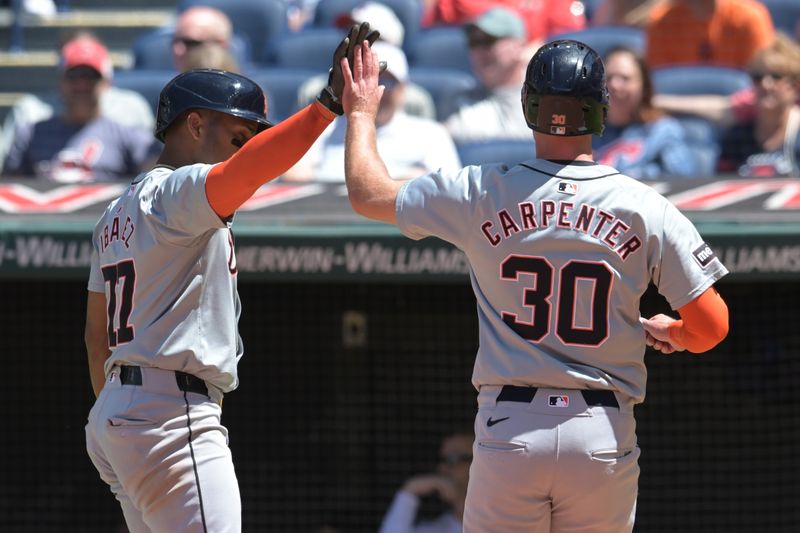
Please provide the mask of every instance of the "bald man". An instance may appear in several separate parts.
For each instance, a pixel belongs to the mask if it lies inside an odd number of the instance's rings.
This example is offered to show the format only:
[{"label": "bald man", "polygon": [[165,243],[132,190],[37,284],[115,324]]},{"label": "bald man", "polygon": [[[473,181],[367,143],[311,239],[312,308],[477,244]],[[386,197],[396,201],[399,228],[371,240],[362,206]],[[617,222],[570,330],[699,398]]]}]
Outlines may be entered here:
[{"label": "bald man", "polygon": [[172,48],[174,65],[176,69],[182,72],[190,68],[188,57],[189,51],[194,47],[210,43],[218,44],[226,49],[229,48],[233,31],[230,19],[220,10],[206,6],[194,6],[181,13],[176,22]]}]

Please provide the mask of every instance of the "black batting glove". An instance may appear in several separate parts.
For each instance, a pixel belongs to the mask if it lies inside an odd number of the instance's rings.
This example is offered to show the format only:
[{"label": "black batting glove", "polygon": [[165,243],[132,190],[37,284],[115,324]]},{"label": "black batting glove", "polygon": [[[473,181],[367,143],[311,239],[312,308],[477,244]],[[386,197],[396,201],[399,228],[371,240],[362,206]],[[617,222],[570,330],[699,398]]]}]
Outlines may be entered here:
[{"label": "black batting glove", "polygon": [[332,67],[329,71],[328,84],[318,95],[317,100],[328,109],[338,115],[342,115],[344,111],[341,102],[341,98],[344,86],[344,79],[340,64],[342,59],[346,57],[351,66],[353,62],[355,46],[367,41],[372,45],[380,35],[379,31],[375,30],[370,31],[369,22],[363,22],[352,26],[348,34],[337,47],[333,55]]}]

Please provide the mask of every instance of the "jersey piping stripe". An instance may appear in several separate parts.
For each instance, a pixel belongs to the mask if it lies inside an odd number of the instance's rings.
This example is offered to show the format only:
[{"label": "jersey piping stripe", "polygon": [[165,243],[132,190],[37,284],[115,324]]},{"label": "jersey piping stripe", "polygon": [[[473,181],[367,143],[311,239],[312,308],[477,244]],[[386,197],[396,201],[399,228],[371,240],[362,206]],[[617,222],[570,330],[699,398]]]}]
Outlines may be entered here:
[{"label": "jersey piping stripe", "polygon": [[563,179],[568,179],[578,181],[588,181],[612,176],[621,174],[619,172],[615,172],[598,176],[590,177],[575,177],[561,176],[548,172],[544,170],[533,167],[523,163],[520,163],[520,165],[531,170],[544,174],[551,177]]},{"label": "jersey piping stripe", "polygon": [[192,442],[192,433],[190,413],[190,406],[186,391],[184,391],[184,398],[186,406],[186,410],[187,428],[189,433],[188,438],[189,447],[198,494],[203,532],[207,533],[207,528],[204,510],[203,500],[199,477],[195,455]]}]

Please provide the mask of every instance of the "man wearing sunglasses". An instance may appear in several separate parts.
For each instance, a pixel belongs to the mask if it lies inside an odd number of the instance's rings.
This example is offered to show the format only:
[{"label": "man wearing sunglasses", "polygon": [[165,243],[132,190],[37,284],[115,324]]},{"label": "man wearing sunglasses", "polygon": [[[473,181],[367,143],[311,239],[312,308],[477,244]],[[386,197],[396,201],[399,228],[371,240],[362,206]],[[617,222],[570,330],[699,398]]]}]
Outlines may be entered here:
[{"label": "man wearing sunglasses", "polygon": [[[112,64],[107,48],[93,37],[82,35],[65,44],[61,51],[59,66],[59,88],[63,109],[49,118],[36,122],[17,124],[14,131],[3,173],[10,176],[43,177],[59,182],[108,181],[123,178],[128,179],[153,161],[158,151],[149,131],[123,122],[103,112],[102,97],[109,90],[112,76]],[[125,114],[124,108],[117,113]]]},{"label": "man wearing sunglasses", "polygon": [[[472,445],[475,437],[470,433],[455,433],[445,437],[441,443],[438,464],[435,471],[417,474],[407,479],[396,495],[382,522],[380,533],[460,533],[470,466],[472,459]],[[432,520],[415,522],[422,498],[428,496],[436,496],[448,507],[447,511]]]},{"label": "man wearing sunglasses", "polygon": [[195,6],[184,11],[177,19],[172,42],[172,49],[173,61],[176,69],[182,73],[190,68],[188,57],[192,49],[202,45],[217,45],[229,50],[233,32],[231,20],[221,11],[208,6]]},{"label": "man wearing sunglasses", "polygon": [[519,88],[524,78],[524,71],[527,61],[525,56],[526,44],[526,31],[524,22],[516,13],[499,6],[484,13],[464,26],[469,48],[469,57],[473,72],[482,87],[459,98],[453,105],[454,112],[443,122],[457,143],[480,141],[498,138],[530,139],[530,132],[519,112]]}]

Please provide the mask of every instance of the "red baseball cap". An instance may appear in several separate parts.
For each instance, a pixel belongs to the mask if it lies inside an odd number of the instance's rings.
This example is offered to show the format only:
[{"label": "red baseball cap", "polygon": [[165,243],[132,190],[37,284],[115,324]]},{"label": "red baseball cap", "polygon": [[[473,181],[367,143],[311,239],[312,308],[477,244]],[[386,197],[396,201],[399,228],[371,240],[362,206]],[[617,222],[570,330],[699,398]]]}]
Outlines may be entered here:
[{"label": "red baseball cap", "polygon": [[62,72],[81,66],[86,66],[96,70],[104,79],[111,79],[113,74],[113,66],[107,48],[99,42],[90,38],[80,38],[69,42],[62,48],[60,66]]}]

